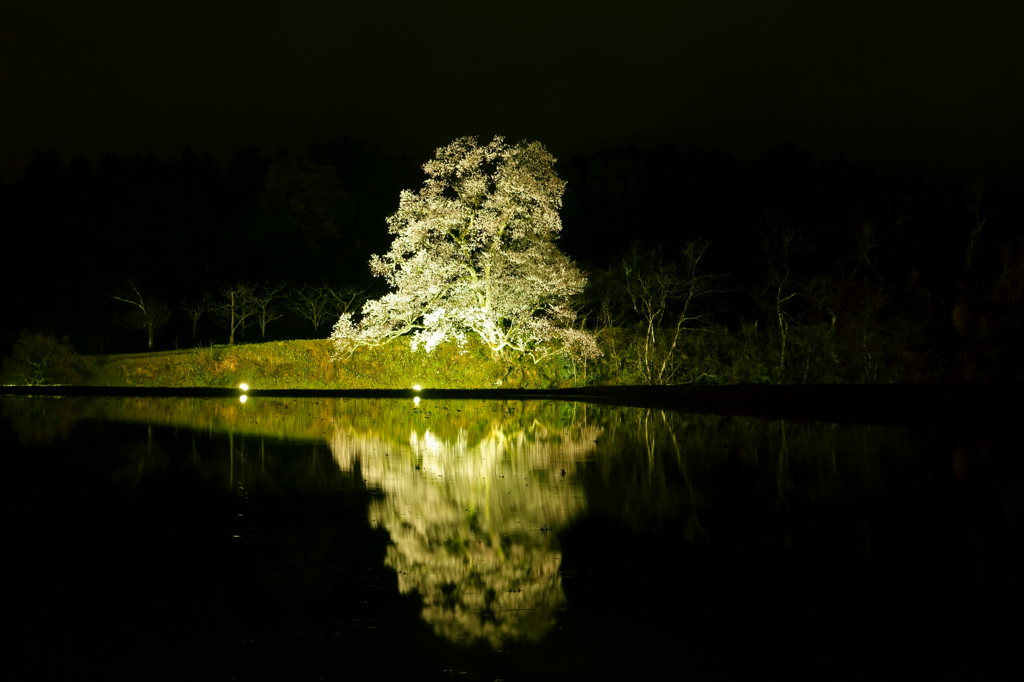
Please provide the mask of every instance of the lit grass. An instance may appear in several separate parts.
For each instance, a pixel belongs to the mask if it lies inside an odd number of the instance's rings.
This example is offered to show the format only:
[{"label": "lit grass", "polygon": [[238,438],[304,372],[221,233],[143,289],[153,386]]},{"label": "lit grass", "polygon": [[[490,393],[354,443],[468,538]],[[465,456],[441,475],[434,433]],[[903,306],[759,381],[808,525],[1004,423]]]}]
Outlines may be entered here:
[{"label": "lit grass", "polygon": [[450,344],[439,347],[432,352],[412,351],[407,340],[398,339],[380,347],[359,349],[350,356],[332,358],[332,346],[328,340],[302,340],[208,347],[179,351],[92,357],[91,367],[83,383],[96,386],[187,387],[231,387],[243,382],[260,389],[384,389],[407,388],[417,383],[426,388],[491,388],[496,387],[547,388],[578,384],[557,361],[538,364],[509,358],[492,358],[487,349],[472,340],[463,348]]}]

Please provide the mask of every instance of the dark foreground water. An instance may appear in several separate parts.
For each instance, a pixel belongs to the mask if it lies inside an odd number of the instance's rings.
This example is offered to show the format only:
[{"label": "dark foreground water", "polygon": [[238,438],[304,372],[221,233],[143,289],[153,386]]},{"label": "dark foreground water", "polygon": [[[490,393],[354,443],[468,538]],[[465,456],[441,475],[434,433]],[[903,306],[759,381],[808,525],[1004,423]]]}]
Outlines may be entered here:
[{"label": "dark foreground water", "polygon": [[924,430],[762,420],[546,401],[444,401],[307,399],[55,398],[3,398],[2,455],[2,663],[9,679],[453,679],[697,679],[779,674],[806,679],[845,679],[958,672],[978,676],[1018,667],[1024,600],[1024,460],[1015,433],[946,427]]}]

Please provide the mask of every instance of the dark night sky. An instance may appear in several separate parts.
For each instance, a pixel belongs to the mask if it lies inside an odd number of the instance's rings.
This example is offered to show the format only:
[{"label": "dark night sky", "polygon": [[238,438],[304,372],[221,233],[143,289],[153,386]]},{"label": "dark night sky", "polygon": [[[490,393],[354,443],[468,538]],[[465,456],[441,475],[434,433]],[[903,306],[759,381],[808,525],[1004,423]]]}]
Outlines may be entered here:
[{"label": "dark night sky", "polygon": [[286,3],[186,1],[52,0],[6,9],[0,27],[0,177],[9,182],[37,149],[58,148],[64,157],[149,151],[176,157],[185,145],[220,158],[241,147],[305,149],[314,134],[361,138],[425,161],[432,149],[466,133],[542,140],[558,157],[610,143],[666,141],[721,149],[744,160],[787,141],[825,158],[839,155],[887,170],[938,170],[964,176],[1023,177],[1019,168],[1024,148],[1024,14],[1013,2],[984,0],[961,2],[902,0],[646,0],[574,2],[524,0],[516,3],[292,0]]}]

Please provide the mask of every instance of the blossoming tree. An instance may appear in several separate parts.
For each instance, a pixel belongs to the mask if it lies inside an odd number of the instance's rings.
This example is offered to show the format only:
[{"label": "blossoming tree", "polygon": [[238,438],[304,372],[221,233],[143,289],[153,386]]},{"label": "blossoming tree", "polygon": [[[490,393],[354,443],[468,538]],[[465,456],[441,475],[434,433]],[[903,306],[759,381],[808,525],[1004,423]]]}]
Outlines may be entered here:
[{"label": "blossoming tree", "polygon": [[358,319],[350,313],[342,314],[330,336],[339,352],[348,352],[361,345],[376,345],[408,333],[413,350],[423,346],[428,352],[447,340],[463,344],[468,334],[477,334],[495,354],[516,350],[537,361],[557,351],[578,359],[599,355],[593,335],[575,327],[574,299],[585,288],[586,276],[554,245],[561,228],[559,212],[565,184],[554,171],[555,160],[539,142],[507,144],[501,136],[482,146],[475,137],[463,137],[437,150],[435,158],[424,165],[426,179],[420,191],[401,191],[398,210],[386,220],[394,240],[388,253],[371,257],[371,271],[389,282],[391,293],[365,304]]}]

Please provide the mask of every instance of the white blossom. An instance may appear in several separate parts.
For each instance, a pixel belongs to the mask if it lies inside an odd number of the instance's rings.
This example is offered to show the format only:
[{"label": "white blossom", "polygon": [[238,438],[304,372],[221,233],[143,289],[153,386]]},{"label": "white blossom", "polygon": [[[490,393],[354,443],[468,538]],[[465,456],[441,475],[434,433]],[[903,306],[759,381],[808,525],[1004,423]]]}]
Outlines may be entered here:
[{"label": "white blossom", "polygon": [[467,333],[476,333],[496,354],[509,350],[528,354],[536,360],[559,350],[581,358],[599,355],[593,336],[573,326],[576,318],[571,302],[582,292],[587,278],[554,244],[561,229],[559,213],[565,184],[554,171],[555,159],[537,142],[509,145],[499,136],[482,147],[473,136],[461,138],[437,150],[435,158],[423,165],[427,177],[420,191],[401,191],[398,210],[386,220],[394,240],[388,253],[371,257],[370,270],[390,283],[391,293],[365,304],[358,324],[348,315],[339,320],[331,337],[339,351],[348,352],[360,345],[374,345],[410,333],[412,349],[432,350],[445,341],[464,343]]}]

